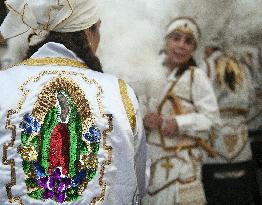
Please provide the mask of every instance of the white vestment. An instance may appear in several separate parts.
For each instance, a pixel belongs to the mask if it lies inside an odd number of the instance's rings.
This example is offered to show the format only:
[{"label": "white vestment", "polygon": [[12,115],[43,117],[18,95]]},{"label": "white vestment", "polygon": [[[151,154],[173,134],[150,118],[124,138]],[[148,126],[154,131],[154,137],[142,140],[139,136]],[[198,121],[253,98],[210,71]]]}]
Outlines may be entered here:
[{"label": "white vestment", "polygon": [[[64,197],[63,204],[131,205],[138,194],[144,195],[144,178],[146,155],[145,136],[137,100],[133,90],[123,81],[109,74],[104,74],[90,70],[85,65],[74,53],[60,44],[54,43],[47,43],[41,48],[29,59],[14,67],[0,73],[1,96],[0,101],[0,171],[1,175],[0,184],[0,205],[21,204],[48,205],[57,204],[58,198]],[[59,163],[69,164],[69,175],[61,173],[61,166],[55,169],[59,175],[55,179],[56,186],[51,185],[51,175],[53,170],[49,170],[50,166],[51,140],[56,140],[55,129],[48,130],[54,125],[48,122],[55,122],[69,129],[70,142],[69,149],[56,155],[69,156],[68,161]],[[43,157],[46,149],[50,149],[47,158]],[[43,136],[50,136],[50,141],[46,140]],[[47,164],[48,172],[45,167],[44,160]],[[52,149],[59,145],[54,143]],[[45,194],[46,200],[42,201]],[[50,142],[50,146],[44,146]],[[92,177],[88,177],[91,172]],[[72,196],[73,192],[76,197]]]},{"label": "white vestment", "polygon": [[205,159],[205,163],[223,163],[240,162],[247,161],[251,159],[251,152],[250,143],[248,137],[248,129],[247,122],[251,107],[255,97],[254,93],[254,89],[252,83],[250,74],[247,68],[240,64],[241,74],[241,80],[240,85],[237,85],[234,91],[218,83],[217,70],[217,64],[218,60],[224,57],[223,53],[220,51],[215,51],[207,60],[207,65],[206,70],[209,74],[211,80],[216,94],[219,107],[221,120],[222,122],[220,126],[214,127],[209,136],[209,141],[211,145],[218,153],[217,157],[213,158],[208,157]]},{"label": "white vestment", "polygon": [[206,201],[201,180],[201,173],[202,149],[196,142],[197,138],[203,141],[207,138],[207,133],[213,124],[219,122],[218,108],[214,92],[210,83],[207,77],[203,71],[195,67],[190,67],[184,72],[181,77],[176,77],[177,68],[169,75],[166,86],[163,92],[163,96],[159,99],[153,99],[150,106],[155,105],[155,109],[159,111],[163,118],[174,118],[177,122],[179,128],[180,136],[167,138],[161,135],[161,130],[149,132],[147,137],[149,156],[151,163],[150,177],[148,189],[148,194],[143,200],[143,205],[158,205],[163,204],[167,205],[182,204],[205,204]]}]

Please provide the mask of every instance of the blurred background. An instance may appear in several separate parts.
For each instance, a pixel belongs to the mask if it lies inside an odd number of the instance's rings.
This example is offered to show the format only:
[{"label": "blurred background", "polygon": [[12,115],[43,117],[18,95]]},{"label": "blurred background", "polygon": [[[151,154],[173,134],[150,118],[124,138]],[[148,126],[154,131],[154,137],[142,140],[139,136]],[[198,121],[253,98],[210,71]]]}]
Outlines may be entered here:
[{"label": "blurred background", "polygon": [[[158,96],[161,91],[161,85],[165,80],[165,71],[159,65],[160,58],[159,53],[163,47],[165,30],[168,23],[174,18],[180,16],[187,16],[195,19],[201,30],[201,39],[194,57],[200,66],[204,60],[204,48],[210,40],[215,38],[220,41],[224,51],[227,55],[232,56],[249,66],[256,91],[255,113],[250,121],[254,124],[250,126],[249,135],[253,151],[253,157],[256,163],[257,169],[257,177],[262,194],[262,101],[262,55],[261,51],[262,47],[262,0],[149,0],[98,0],[101,16],[101,41],[98,52],[98,55],[102,62],[104,71],[112,73],[125,80],[134,88],[137,96],[149,95],[150,96]],[[28,46],[23,39],[27,39],[28,34],[25,34],[5,42],[0,36],[0,55],[1,69],[6,69],[12,65],[21,62],[25,56],[25,50]],[[4,0],[0,0],[0,24],[8,11],[4,4]]]}]

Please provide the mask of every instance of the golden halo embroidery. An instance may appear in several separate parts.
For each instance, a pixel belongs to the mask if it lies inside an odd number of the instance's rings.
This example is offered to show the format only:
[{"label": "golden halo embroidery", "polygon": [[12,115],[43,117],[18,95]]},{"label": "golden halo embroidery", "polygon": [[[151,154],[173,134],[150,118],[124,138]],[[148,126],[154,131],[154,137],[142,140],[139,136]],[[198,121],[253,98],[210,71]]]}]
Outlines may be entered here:
[{"label": "golden halo embroidery", "polygon": [[[28,80],[20,86],[23,96],[17,106],[16,110],[10,110],[8,116],[6,124],[6,128],[12,130],[12,138],[10,143],[3,146],[3,163],[7,157],[7,149],[14,146],[16,135],[16,126],[10,123],[11,116],[19,113],[24,103],[29,92],[25,87],[30,82],[36,82],[41,79],[44,75],[53,75],[58,74],[59,78],[54,78],[43,88],[31,113],[25,114],[20,125],[21,129],[21,145],[17,149],[23,160],[22,166],[26,176],[25,183],[26,183],[29,196],[35,199],[45,200],[49,199],[60,203],[77,200],[88,186],[88,182],[93,179],[99,169],[99,184],[101,188],[100,196],[94,198],[90,204],[93,204],[104,199],[106,189],[106,185],[103,181],[105,166],[110,165],[112,161],[112,147],[108,146],[106,142],[106,135],[112,131],[112,116],[104,114],[104,110],[101,101],[102,89],[95,80],[91,80],[81,73],[66,71],[43,71],[35,77]],[[87,84],[94,84],[98,87],[96,95],[100,113],[102,117],[108,119],[108,129],[101,132],[95,124],[95,120],[84,94],[76,83],[72,79],[61,76],[67,74],[81,77]],[[12,167],[11,172],[11,182],[6,185],[8,197],[10,202],[18,201],[23,204],[22,198],[13,196],[11,189],[16,183],[15,174],[15,163],[5,163]],[[108,158],[99,165],[96,156],[101,145],[108,154]],[[43,108],[41,114],[40,109]]]}]

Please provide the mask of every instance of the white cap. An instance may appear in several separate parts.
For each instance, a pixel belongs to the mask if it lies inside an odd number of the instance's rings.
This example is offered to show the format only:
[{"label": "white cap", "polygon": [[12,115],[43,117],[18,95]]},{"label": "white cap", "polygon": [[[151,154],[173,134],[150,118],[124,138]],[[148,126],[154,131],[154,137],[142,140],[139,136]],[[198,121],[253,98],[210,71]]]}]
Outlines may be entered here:
[{"label": "white cap", "polygon": [[63,32],[73,32],[83,30],[89,28],[99,20],[96,4],[96,0],[8,0],[4,2],[9,10],[10,10],[0,28],[0,31],[4,38],[7,39],[20,35],[30,30],[32,34],[36,34],[30,40],[29,45],[34,45],[42,41],[46,38],[50,31]]},{"label": "white cap", "polygon": [[195,39],[197,43],[198,42],[200,38],[201,35],[200,30],[197,24],[194,19],[193,19],[189,17],[179,17],[174,19],[168,24],[166,32],[166,36],[173,32],[174,31],[179,31],[188,34],[192,35]]}]

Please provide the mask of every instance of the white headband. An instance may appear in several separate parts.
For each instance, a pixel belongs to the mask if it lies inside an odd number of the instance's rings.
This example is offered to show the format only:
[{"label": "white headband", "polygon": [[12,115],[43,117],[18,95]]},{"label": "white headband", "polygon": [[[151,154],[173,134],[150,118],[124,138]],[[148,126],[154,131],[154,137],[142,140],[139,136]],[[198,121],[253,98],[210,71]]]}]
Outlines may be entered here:
[{"label": "white headband", "polygon": [[99,20],[96,4],[95,0],[8,0],[5,2],[10,11],[1,26],[0,31],[4,38],[7,39],[20,35],[30,30],[32,34],[36,34],[30,40],[29,45],[35,45],[42,41],[46,38],[50,31],[63,32],[73,32],[83,30],[89,28]]},{"label": "white headband", "polygon": [[166,36],[173,32],[174,31],[181,31],[181,32],[190,34],[194,37],[196,41],[199,41],[200,37],[200,30],[198,26],[194,20],[188,17],[180,17],[175,19],[167,26],[166,35]]}]

